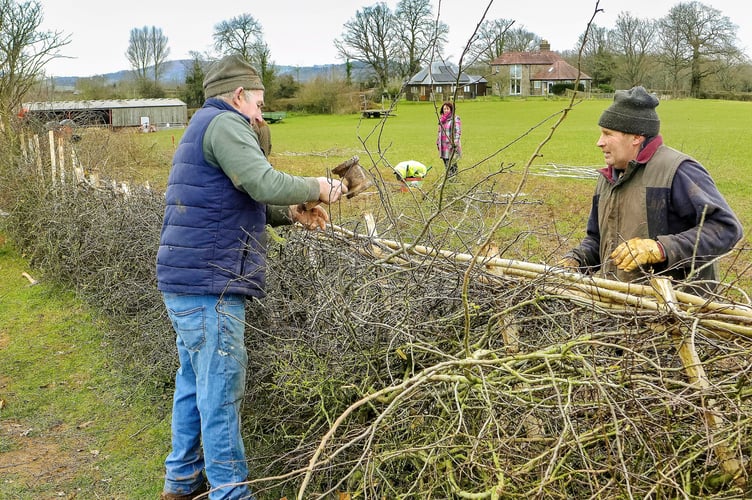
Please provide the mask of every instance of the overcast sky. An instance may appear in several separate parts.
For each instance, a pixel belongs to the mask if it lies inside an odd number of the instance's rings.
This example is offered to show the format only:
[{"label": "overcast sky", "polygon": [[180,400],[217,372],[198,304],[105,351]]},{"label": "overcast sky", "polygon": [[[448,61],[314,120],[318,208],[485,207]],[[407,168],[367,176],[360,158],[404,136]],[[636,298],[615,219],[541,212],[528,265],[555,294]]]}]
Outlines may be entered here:
[{"label": "overcast sky", "polygon": [[[277,65],[309,66],[343,62],[337,56],[332,40],[341,36],[344,23],[353,18],[357,11],[376,2],[361,0],[279,0],[249,1],[213,0],[200,4],[183,0],[133,0],[113,2],[98,0],[39,0],[43,7],[44,19],[43,29],[63,32],[71,37],[71,43],[63,48],[62,54],[71,58],[53,61],[47,67],[48,76],[92,76],[131,68],[125,55],[131,29],[155,26],[168,38],[169,60],[188,59],[190,51],[205,52],[211,48],[213,28],[217,23],[248,12],[261,23],[266,41],[270,48],[272,61]],[[485,19],[514,19],[516,24],[550,41],[552,50],[572,50],[595,10],[596,0],[514,0],[494,0]],[[451,61],[456,63],[469,37],[484,14],[490,0],[432,0],[435,15],[441,5],[440,17],[450,28],[448,47],[444,55]],[[603,27],[612,28],[619,13],[626,10],[636,17],[656,19],[665,15],[680,0],[600,0],[599,7],[604,11],[597,14],[594,22]],[[752,18],[747,16],[747,0],[708,0],[701,3],[718,9],[738,26],[739,44],[748,55],[752,54]],[[397,0],[385,1],[391,9],[395,9]]]}]

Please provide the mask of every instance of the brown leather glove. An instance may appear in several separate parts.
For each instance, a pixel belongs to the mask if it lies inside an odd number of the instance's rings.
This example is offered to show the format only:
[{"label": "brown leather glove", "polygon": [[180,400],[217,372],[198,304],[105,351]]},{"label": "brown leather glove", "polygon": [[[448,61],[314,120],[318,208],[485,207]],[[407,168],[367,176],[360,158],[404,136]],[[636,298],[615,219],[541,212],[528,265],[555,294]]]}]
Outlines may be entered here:
[{"label": "brown leather glove", "polygon": [[258,137],[261,149],[268,161],[271,152],[272,147],[271,140],[270,129],[267,123],[263,119],[262,117],[257,120],[253,120],[251,124]]},{"label": "brown leather glove", "polygon": [[571,257],[564,257],[556,263],[556,267],[558,267],[573,271],[579,271],[580,264],[577,260]]},{"label": "brown leather glove", "polygon": [[315,206],[307,209],[305,202],[301,204],[290,206],[289,214],[292,221],[301,223],[306,229],[311,230],[319,228],[322,230],[326,230],[326,223],[330,220],[327,212],[322,206]]},{"label": "brown leather glove", "polygon": [[618,269],[628,272],[635,270],[639,266],[663,262],[666,258],[662,246],[655,240],[636,237],[622,243],[609,255]]}]

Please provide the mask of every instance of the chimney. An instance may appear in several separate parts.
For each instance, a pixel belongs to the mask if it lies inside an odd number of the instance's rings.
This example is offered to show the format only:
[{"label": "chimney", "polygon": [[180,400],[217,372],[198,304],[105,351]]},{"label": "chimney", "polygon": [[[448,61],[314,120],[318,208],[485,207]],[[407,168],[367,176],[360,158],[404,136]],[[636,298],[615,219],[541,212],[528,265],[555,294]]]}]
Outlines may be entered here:
[{"label": "chimney", "polygon": [[547,40],[541,40],[540,45],[540,49],[539,49],[541,52],[546,51],[551,51],[550,44]]}]

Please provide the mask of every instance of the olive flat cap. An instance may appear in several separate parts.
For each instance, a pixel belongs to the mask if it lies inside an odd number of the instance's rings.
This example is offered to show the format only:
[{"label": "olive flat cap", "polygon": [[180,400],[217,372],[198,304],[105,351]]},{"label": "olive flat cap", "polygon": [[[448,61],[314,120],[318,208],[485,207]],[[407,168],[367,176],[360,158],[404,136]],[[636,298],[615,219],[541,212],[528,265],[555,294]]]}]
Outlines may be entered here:
[{"label": "olive flat cap", "polygon": [[234,90],[240,87],[249,90],[264,90],[263,84],[256,69],[239,55],[235,54],[223,58],[213,63],[207,71],[203,82],[204,94],[205,98],[214,97]]}]

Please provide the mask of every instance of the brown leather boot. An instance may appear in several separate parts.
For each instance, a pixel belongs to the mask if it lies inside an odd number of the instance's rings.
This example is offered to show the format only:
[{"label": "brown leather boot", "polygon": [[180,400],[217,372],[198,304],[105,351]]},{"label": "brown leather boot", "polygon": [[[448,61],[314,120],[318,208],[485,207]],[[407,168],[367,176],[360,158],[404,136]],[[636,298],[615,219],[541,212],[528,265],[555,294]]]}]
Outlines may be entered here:
[{"label": "brown leather boot", "polygon": [[[186,494],[181,494],[165,492],[163,491],[160,496],[160,500],[193,500],[197,497],[209,491],[209,485],[205,482],[204,484],[194,491],[190,493]],[[209,498],[207,497],[201,497],[204,498]]]}]

